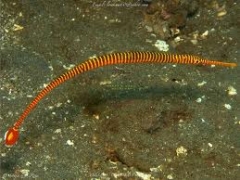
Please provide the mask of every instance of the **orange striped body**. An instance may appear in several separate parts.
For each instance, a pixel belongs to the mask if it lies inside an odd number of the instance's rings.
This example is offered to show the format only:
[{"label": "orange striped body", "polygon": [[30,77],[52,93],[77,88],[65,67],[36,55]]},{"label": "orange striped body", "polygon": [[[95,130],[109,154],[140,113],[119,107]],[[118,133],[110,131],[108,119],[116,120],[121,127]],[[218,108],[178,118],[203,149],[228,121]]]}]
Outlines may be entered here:
[{"label": "orange striped body", "polygon": [[96,58],[88,60],[76,66],[72,69],[63,74],[54,80],[42,90],[40,92],[27,107],[16,122],[13,127],[8,130],[5,135],[5,144],[10,146],[16,143],[18,139],[19,134],[18,130],[26,117],[32,111],[42,98],[43,98],[51,91],[56,87],[68,80],[84,72],[88,71],[104,66],[116,64],[122,64],[145,63],[173,63],[190,64],[199,65],[197,64],[206,65],[213,65],[229,67],[234,67],[238,64],[203,59],[197,56],[187,55],[182,55],[153,52],[123,52],[121,53],[114,53],[106,55],[100,56]]}]

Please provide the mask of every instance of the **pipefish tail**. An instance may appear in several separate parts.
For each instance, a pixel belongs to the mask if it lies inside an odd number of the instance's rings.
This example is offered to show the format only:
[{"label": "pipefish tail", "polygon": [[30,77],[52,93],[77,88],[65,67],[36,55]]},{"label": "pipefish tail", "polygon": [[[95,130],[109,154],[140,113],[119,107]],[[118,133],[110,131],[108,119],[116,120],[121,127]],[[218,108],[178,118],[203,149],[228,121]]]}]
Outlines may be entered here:
[{"label": "pipefish tail", "polygon": [[171,54],[156,52],[122,52],[118,53],[113,53],[105,55],[100,56],[86,61],[76,66],[70,70],[61,75],[49,83],[45,88],[41,90],[38,94],[26,108],[12,127],[10,127],[6,133],[4,138],[5,142],[5,145],[10,146],[14,145],[17,141],[19,137],[19,129],[22,124],[31,111],[35,108],[41,99],[42,99],[50,92],[55,88],[66,81],[80,74],[100,67],[117,64],[132,64],[137,63],[135,64],[146,63],[177,63],[182,64],[205,65],[212,65],[228,67],[234,67],[238,65],[236,63],[232,63],[216,61],[201,58],[200,56],[186,55]]}]

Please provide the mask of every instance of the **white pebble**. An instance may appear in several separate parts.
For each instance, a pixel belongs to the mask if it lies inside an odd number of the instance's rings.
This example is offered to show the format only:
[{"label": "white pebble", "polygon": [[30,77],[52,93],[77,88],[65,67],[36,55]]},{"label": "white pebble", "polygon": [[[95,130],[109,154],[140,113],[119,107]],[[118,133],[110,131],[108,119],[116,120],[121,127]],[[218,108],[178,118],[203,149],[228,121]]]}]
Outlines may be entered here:
[{"label": "white pebble", "polygon": [[98,84],[103,85],[108,85],[112,83],[111,81],[107,80],[103,81],[102,81]]},{"label": "white pebble", "polygon": [[70,146],[73,146],[74,145],[73,141],[69,140],[67,140],[66,144]]},{"label": "white pebble", "polygon": [[205,81],[203,81],[199,83],[196,85],[200,87],[206,84],[208,82]]},{"label": "white pebble", "polygon": [[136,173],[138,177],[139,177],[144,180],[148,180],[152,177],[150,176],[152,175],[144,173],[140,172],[137,171]]},{"label": "white pebble", "polygon": [[196,45],[198,42],[199,41],[195,39],[191,39],[193,40],[190,40],[193,45]]},{"label": "white pebble", "polygon": [[219,12],[217,15],[219,17],[225,16],[227,13],[227,12],[224,8],[224,10]]},{"label": "white pebble", "polygon": [[224,107],[229,110],[232,108],[230,104],[224,104]]},{"label": "white pebble", "polygon": [[61,133],[61,129],[57,129],[53,132],[56,133]]},{"label": "white pebble", "polygon": [[179,42],[183,40],[184,39],[182,39],[178,36],[175,38],[174,39],[175,42]]},{"label": "white pebble", "polygon": [[187,154],[187,149],[185,147],[181,146],[177,148],[176,151],[177,156],[183,155],[186,156]]},{"label": "white pebble", "polygon": [[52,106],[48,106],[48,109],[52,110],[54,107]]},{"label": "white pebble", "polygon": [[73,64],[69,64],[71,65],[66,66],[68,65],[63,65],[63,68],[67,70],[69,70],[75,67],[75,65]]},{"label": "white pebble", "polygon": [[158,47],[156,48],[160,51],[165,51],[165,52],[169,50],[169,46],[166,42],[161,40],[157,40],[154,45],[156,47]]},{"label": "white pebble", "polygon": [[196,101],[197,103],[201,103],[202,101],[202,99],[201,98],[197,98]]},{"label": "white pebble", "polygon": [[145,27],[147,31],[148,32],[152,32],[153,30],[154,29],[150,26],[145,26]]},{"label": "white pebble", "polygon": [[27,161],[26,164],[26,166],[30,166],[31,164],[31,162]]},{"label": "white pebble", "polygon": [[59,107],[63,104],[61,103],[60,102],[56,104],[56,107]]},{"label": "white pebble", "polygon": [[51,65],[49,66],[48,66],[51,71],[53,71],[53,66]]},{"label": "white pebble", "polygon": [[233,86],[229,86],[227,90],[228,92],[229,97],[230,96],[237,95],[237,91]]},{"label": "white pebble", "polygon": [[173,178],[173,177],[170,173],[168,176],[167,174],[167,179],[168,179],[172,180]]},{"label": "white pebble", "polygon": [[210,143],[208,143],[209,148],[210,147],[212,147],[214,146]]},{"label": "white pebble", "polygon": [[209,35],[209,31],[207,29],[205,32],[201,34],[201,36],[203,39],[207,39],[205,38]]},{"label": "white pebble", "polygon": [[93,115],[93,117],[97,120],[99,120],[99,115]]},{"label": "white pebble", "polygon": [[29,174],[30,170],[26,169],[22,169],[20,170],[21,174],[23,174],[26,178]]}]

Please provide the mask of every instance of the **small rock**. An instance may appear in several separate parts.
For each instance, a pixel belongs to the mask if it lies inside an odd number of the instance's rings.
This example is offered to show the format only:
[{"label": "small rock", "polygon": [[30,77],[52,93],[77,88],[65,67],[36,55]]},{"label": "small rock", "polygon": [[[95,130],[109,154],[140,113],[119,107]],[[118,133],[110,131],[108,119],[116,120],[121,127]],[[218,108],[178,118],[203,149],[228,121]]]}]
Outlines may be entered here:
[{"label": "small rock", "polygon": [[26,169],[22,169],[20,170],[21,174],[23,174],[26,178],[29,174],[30,170]]},{"label": "small rock", "polygon": [[173,179],[173,175],[169,174],[168,176],[167,174],[167,179],[173,180],[171,179]]},{"label": "small rock", "polygon": [[228,92],[229,97],[230,96],[237,95],[237,91],[233,86],[229,86],[227,90]]},{"label": "small rock", "polygon": [[230,104],[224,104],[224,107],[229,110],[232,108]]},{"label": "small rock", "polygon": [[181,146],[176,149],[177,156],[182,156],[180,155],[186,156],[187,154],[187,149],[185,147]]},{"label": "small rock", "polygon": [[166,42],[161,40],[157,40],[155,44],[154,43],[155,47],[158,47],[156,48],[160,51],[165,51],[165,52],[169,50],[169,46]]},{"label": "small rock", "polygon": [[209,34],[209,31],[207,29],[205,32],[200,35],[202,39],[206,39]]},{"label": "small rock", "polygon": [[70,146],[74,146],[74,145],[73,141],[69,140],[67,140],[66,144]]},{"label": "small rock", "polygon": [[217,16],[220,17],[225,16],[227,13],[227,11],[225,10],[218,12]]},{"label": "small rock", "polygon": [[196,85],[200,87],[206,84],[208,82],[205,81],[203,81],[199,83]]}]

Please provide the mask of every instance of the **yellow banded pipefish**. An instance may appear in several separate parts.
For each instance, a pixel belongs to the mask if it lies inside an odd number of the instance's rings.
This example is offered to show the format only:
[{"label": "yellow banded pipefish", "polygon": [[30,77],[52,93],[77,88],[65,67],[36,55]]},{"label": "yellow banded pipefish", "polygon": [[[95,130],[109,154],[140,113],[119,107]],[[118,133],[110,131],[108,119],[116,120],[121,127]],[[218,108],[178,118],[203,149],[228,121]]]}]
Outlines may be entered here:
[{"label": "yellow banded pipefish", "polygon": [[76,66],[58,77],[49,83],[45,88],[41,90],[38,94],[26,108],[12,127],[11,126],[5,134],[4,138],[6,146],[11,146],[15,144],[19,137],[19,129],[22,124],[31,111],[34,109],[41,99],[42,99],[50,92],[55,88],[64,82],[80,74],[100,67],[117,64],[132,64],[137,63],[135,64],[146,63],[177,63],[182,64],[205,65],[212,65],[228,67],[234,67],[238,65],[236,63],[232,63],[216,61],[205,59],[198,56],[188,55],[171,54],[158,52],[121,52],[119,53],[113,53],[105,55],[100,56],[86,61]]}]

